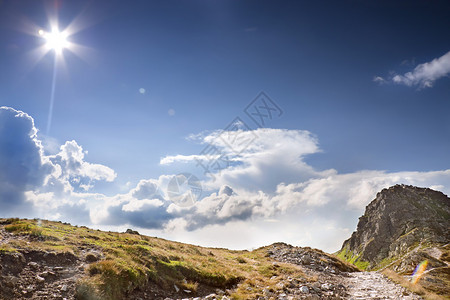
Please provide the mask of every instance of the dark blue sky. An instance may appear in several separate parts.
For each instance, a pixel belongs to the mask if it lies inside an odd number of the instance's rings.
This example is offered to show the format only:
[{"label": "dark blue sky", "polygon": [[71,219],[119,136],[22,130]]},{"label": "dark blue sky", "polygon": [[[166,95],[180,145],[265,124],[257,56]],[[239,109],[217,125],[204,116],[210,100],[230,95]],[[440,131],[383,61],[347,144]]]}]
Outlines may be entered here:
[{"label": "dark blue sky", "polygon": [[[50,135],[59,140],[75,139],[90,151],[91,158],[127,172],[135,170],[137,177],[157,174],[155,163],[164,155],[199,151],[182,139],[189,134],[225,127],[262,89],[279,104],[286,114],[271,126],[279,128],[306,129],[317,135],[324,153],[310,157],[309,162],[319,168],[335,168],[344,173],[362,169],[405,170],[433,170],[450,166],[450,151],[450,86],[448,78],[437,81],[433,88],[422,89],[393,85],[381,86],[371,80],[376,76],[387,76],[390,71],[404,73],[449,51],[450,5],[447,1],[307,1],[130,1],[57,1],[60,30],[78,17],[86,28],[69,39],[93,50],[83,60],[65,50],[67,73],[58,72],[53,122]],[[53,1],[3,1],[0,7],[2,46],[0,50],[0,98],[2,104],[26,111],[35,118],[37,127],[44,131],[46,126],[52,75],[52,53],[47,55],[30,71],[27,52],[41,43],[38,38],[23,34],[25,20],[43,28],[48,27],[46,11],[53,11]],[[175,109],[175,117],[168,116],[167,110]],[[143,96],[137,90],[142,87],[147,91]]]},{"label": "dark blue sky", "polygon": [[[203,171],[193,164],[159,164],[165,156],[199,154],[205,146],[186,139],[189,135],[223,129],[238,115],[252,130],[258,128],[244,113],[245,107],[263,90],[283,111],[282,116],[271,121],[267,128],[310,131],[316,138],[321,151],[311,151],[301,159],[317,171],[335,169],[339,174],[354,173],[363,170],[383,170],[389,172],[416,171],[423,172],[450,169],[450,55],[445,56],[450,50],[450,1],[143,1],[6,1],[0,1],[0,105],[24,111],[33,118],[47,154],[55,154],[65,141],[74,140],[88,152],[86,160],[108,166],[118,174],[115,183],[98,183],[95,190],[114,195],[128,182],[134,187],[141,179],[188,171],[201,177]],[[33,51],[45,42],[37,33],[39,29],[50,31],[49,19],[58,19],[61,32],[71,23],[79,30],[67,39],[83,47],[65,49],[58,59],[51,127],[47,133],[55,52],[50,51],[38,61]]]}]

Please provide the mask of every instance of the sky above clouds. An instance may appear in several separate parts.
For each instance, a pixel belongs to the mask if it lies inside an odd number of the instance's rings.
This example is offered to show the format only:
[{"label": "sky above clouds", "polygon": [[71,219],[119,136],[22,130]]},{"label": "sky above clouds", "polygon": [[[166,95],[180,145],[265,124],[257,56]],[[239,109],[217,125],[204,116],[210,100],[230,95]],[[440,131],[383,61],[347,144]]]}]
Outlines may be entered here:
[{"label": "sky above clouds", "polygon": [[[401,183],[433,188],[450,195],[450,78],[449,4],[445,1],[380,1],[368,3],[350,1],[286,2],[256,1],[136,1],[130,4],[119,1],[2,1],[0,7],[0,217],[37,217],[110,230],[136,229],[147,234],[200,245],[246,249],[280,241],[334,251],[350,236],[366,206],[382,188]],[[46,49],[42,32],[50,32],[56,19],[60,30],[68,32],[68,47],[60,52]],[[173,183],[181,185],[186,178],[183,173],[203,188],[198,198],[174,198]]]}]

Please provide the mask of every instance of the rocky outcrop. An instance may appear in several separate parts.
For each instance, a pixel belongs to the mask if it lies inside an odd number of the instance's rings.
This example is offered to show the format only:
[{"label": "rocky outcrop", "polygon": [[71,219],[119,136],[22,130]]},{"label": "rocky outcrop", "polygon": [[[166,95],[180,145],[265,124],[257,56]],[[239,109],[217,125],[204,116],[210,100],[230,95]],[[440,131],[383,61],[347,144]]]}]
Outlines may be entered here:
[{"label": "rocky outcrop", "polygon": [[275,243],[268,247],[267,255],[276,260],[303,266],[317,271],[326,272],[333,274],[339,274],[342,272],[354,272],[359,271],[357,268],[338,259],[337,258],[318,249],[314,249],[309,247],[296,247],[283,243]]},{"label": "rocky outcrop", "polygon": [[425,247],[432,244],[445,245],[450,241],[450,198],[440,192],[430,189],[404,185],[396,185],[378,193],[376,197],[366,208],[364,215],[360,217],[357,229],[348,240],[344,242],[339,255],[367,269],[372,269],[381,267],[418,247]]},{"label": "rocky outcrop", "polygon": [[342,249],[336,254],[341,258],[353,263],[362,269],[377,270],[388,268],[403,276],[411,276],[418,264],[427,260],[427,269],[421,279],[421,285],[428,290],[440,295],[450,295],[450,269],[449,265],[450,249],[449,245],[450,237],[450,198],[442,193],[431,189],[404,185],[396,185],[378,193],[376,197],[366,208],[364,215],[360,217],[357,229],[348,240],[344,241]]}]

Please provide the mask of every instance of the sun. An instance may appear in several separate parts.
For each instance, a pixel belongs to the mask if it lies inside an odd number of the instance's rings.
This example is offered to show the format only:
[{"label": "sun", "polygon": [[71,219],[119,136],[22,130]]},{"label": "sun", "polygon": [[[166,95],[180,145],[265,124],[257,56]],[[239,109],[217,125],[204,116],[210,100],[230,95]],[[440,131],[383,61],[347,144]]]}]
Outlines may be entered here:
[{"label": "sun", "polygon": [[63,50],[63,49],[68,48],[70,44],[67,39],[68,35],[65,31],[60,32],[57,27],[53,28],[51,32],[46,32],[42,29],[38,31],[39,36],[43,37],[46,41],[45,47],[49,50],[54,50],[56,54],[61,54]]}]

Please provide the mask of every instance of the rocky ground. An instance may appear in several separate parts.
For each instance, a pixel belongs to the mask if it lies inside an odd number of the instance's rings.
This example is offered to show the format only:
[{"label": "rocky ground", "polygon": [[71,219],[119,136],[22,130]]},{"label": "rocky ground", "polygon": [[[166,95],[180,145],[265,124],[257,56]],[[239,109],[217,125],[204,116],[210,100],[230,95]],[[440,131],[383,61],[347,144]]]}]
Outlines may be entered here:
[{"label": "rocky ground", "polygon": [[[57,254],[53,252],[24,250],[19,252],[0,251],[0,300],[19,299],[74,299],[76,282],[84,273],[84,269],[87,264],[101,259],[102,254],[92,248],[88,250],[82,250],[83,255],[77,256],[66,252]],[[13,235],[1,229],[1,235],[3,239],[0,241],[0,245],[6,243]]]},{"label": "rocky ground", "polygon": [[[277,243],[268,248],[268,254],[277,261],[291,263],[301,266],[309,279],[301,281],[287,277],[278,284],[278,289],[263,289],[263,296],[259,297],[260,300],[269,300],[273,299],[282,300],[307,299],[351,299],[355,300],[360,299],[422,299],[421,297],[408,291],[403,287],[391,281],[379,272],[361,272],[350,266],[343,264],[332,256],[315,249],[295,247],[281,243]],[[229,299],[227,291],[220,291],[220,290],[203,297],[186,297],[186,299],[192,299],[196,300],[205,299]],[[168,300],[173,298],[164,298]]]}]

